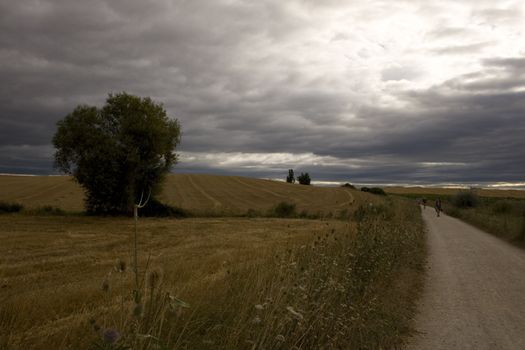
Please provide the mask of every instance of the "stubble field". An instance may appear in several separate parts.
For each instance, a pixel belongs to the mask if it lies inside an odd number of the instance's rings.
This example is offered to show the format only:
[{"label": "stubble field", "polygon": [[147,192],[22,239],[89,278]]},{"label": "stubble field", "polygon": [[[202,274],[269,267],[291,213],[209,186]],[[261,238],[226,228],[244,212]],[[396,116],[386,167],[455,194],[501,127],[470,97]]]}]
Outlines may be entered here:
[{"label": "stubble field", "polygon": [[[409,334],[415,299],[419,293],[425,253],[423,230],[418,207],[411,202],[398,199],[388,199],[342,188],[314,188],[255,179],[181,175],[170,177],[162,195],[173,204],[198,213],[242,213],[249,209],[264,211],[281,201],[295,202],[300,210],[334,214],[344,208],[349,214],[345,220],[326,219],[320,220],[225,217],[178,219],[142,218],[138,222],[139,286],[134,283],[132,235],[135,227],[131,218],[100,218],[81,215],[43,215],[31,211],[0,216],[0,349],[194,349],[385,348],[397,348]],[[51,205],[72,211],[81,210],[81,191],[66,177],[29,178],[0,180],[3,200],[22,202],[27,208]],[[118,340],[107,336],[118,334]]]}]

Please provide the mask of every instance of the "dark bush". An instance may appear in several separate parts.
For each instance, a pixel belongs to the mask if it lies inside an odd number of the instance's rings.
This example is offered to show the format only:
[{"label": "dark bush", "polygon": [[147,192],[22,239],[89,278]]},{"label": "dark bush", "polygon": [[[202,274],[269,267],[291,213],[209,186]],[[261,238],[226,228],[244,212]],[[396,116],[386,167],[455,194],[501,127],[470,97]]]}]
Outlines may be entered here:
[{"label": "dark bush", "polygon": [[273,216],[280,217],[292,217],[296,216],[296,204],[292,203],[283,202],[278,203],[273,209],[272,212]]},{"label": "dark bush", "polygon": [[478,197],[476,193],[472,191],[459,191],[455,196],[453,200],[453,203],[456,207],[461,208],[472,208],[477,206],[478,204]]},{"label": "dark bush", "polygon": [[40,214],[49,215],[64,215],[65,213],[66,212],[62,209],[57,207],[54,207],[50,205],[48,205],[35,209],[36,213]]},{"label": "dark bush", "polygon": [[185,210],[181,208],[172,206],[161,202],[155,198],[151,198],[148,202],[145,207],[140,209],[139,214],[146,217],[174,217],[181,218],[190,217],[189,213]]},{"label": "dark bush", "polygon": [[512,211],[512,204],[505,200],[499,200],[494,203],[492,209],[494,214],[504,214],[508,213]]},{"label": "dark bush", "polygon": [[23,205],[22,205],[18,203],[10,203],[2,201],[0,201],[0,214],[8,213],[12,213],[19,212],[23,209]]},{"label": "dark bush", "polygon": [[253,218],[258,217],[262,217],[262,213],[261,212],[251,208],[247,210],[244,216],[246,217]]},{"label": "dark bush", "polygon": [[349,183],[344,183],[346,184],[341,185],[341,187],[353,189],[355,189],[355,186]]},{"label": "dark bush", "polygon": [[375,187],[371,188],[370,189],[370,193],[378,195],[381,195],[386,196],[386,195],[385,191],[381,188]]},{"label": "dark bush", "polygon": [[385,191],[381,188],[377,187],[368,188],[370,187],[363,187],[362,186],[361,191],[370,193],[378,195],[386,195]]}]

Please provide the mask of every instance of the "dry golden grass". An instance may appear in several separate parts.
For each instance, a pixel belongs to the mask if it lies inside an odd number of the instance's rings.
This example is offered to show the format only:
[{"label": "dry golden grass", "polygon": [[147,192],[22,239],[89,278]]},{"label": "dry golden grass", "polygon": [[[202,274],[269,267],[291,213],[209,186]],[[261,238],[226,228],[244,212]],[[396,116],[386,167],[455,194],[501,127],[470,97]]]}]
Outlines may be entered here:
[{"label": "dry golden grass", "polygon": [[[198,215],[239,214],[245,213],[249,209],[261,211],[266,211],[278,203],[284,201],[296,203],[298,211],[306,210],[311,214],[331,212],[334,216],[339,210],[353,208],[365,198],[372,198],[358,191],[342,188],[327,188],[312,186],[293,185],[282,182],[231,176],[176,174],[170,174],[164,184],[160,199],[168,204],[183,208]],[[83,211],[83,191],[69,176],[54,176],[50,177],[42,176],[31,177],[13,176],[0,176],[0,201],[15,202],[23,204],[26,208],[33,208],[46,205],[50,205],[68,211]]]},{"label": "dry golden grass", "polygon": [[[445,188],[416,187],[384,187],[385,192],[392,194],[431,195],[448,195],[452,196],[456,194],[461,191],[465,191],[465,189]],[[507,190],[485,189],[476,189],[476,193],[480,196],[485,197],[518,198],[525,198],[525,190]]]},{"label": "dry golden grass", "polygon": [[[115,219],[84,217],[32,217],[24,215],[2,215],[0,219],[0,326],[1,331],[0,348],[25,349],[49,349],[64,348],[66,344],[87,345],[86,341],[94,339],[87,320],[104,313],[107,304],[103,302],[104,295],[101,291],[102,282],[118,258],[129,262],[130,234],[133,229],[133,220],[122,218]],[[215,281],[246,264],[254,264],[262,257],[261,250],[301,243],[311,238],[315,234],[333,228],[341,231],[348,224],[338,221],[331,222],[327,227],[325,222],[309,220],[259,219],[191,219],[183,220],[155,219],[140,219],[140,247],[142,266],[146,265],[147,256],[151,253],[151,266],[162,270],[165,283],[174,294],[191,303]],[[129,283],[124,283],[119,288],[112,291],[114,295],[125,294],[125,287],[129,287]]]},{"label": "dry golden grass", "polygon": [[[130,268],[133,220],[129,218],[31,215],[31,211],[19,214],[0,214],[0,349],[85,349],[98,340],[103,349],[118,349],[114,345],[102,342],[100,335],[93,330],[93,325],[117,329],[122,335],[121,342],[135,349],[157,349],[160,343],[167,345],[161,349],[324,348],[393,348],[399,346],[409,330],[409,321],[414,312],[414,300],[421,285],[424,244],[419,209],[413,202],[376,196],[340,188],[309,187],[262,180],[194,175],[169,176],[162,195],[164,200],[197,213],[242,213],[248,209],[265,210],[282,201],[296,202],[299,210],[306,209],[310,212],[335,212],[346,208],[354,220],[324,220],[220,218],[174,220],[145,218],[139,220],[139,264],[141,277],[147,280],[145,271],[159,271],[161,284],[156,285],[156,294],[144,284],[139,288],[143,297],[138,304],[133,301],[134,277]],[[2,177],[0,181],[3,190],[1,200],[21,202],[29,208],[50,205],[73,211],[82,209],[81,190],[68,177]],[[191,308],[173,307],[166,296],[166,291],[190,304]],[[116,270],[117,261],[125,262],[128,268],[123,273]],[[146,310],[134,316],[137,305]]]}]

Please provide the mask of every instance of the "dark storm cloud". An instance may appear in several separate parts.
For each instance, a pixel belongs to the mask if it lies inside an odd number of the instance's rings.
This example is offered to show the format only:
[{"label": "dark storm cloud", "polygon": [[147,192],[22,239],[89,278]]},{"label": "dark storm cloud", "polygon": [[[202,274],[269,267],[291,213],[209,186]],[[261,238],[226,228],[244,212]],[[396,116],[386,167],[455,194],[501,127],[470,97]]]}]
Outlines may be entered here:
[{"label": "dark storm cloud", "polygon": [[[398,49],[411,46],[415,39],[405,42],[405,34],[383,38],[394,24],[400,32],[406,20],[404,9],[413,5],[410,1],[359,3],[347,8],[338,1],[273,1],[259,2],[237,1],[106,1],[74,2],[63,0],[6,2],[0,2],[0,172],[51,173],[52,153],[50,142],[57,121],[79,104],[101,105],[108,92],[126,91],[151,97],[164,103],[170,115],[179,119],[183,127],[182,159],[178,171],[228,173],[279,178],[289,165],[312,173],[315,179],[328,181],[351,180],[359,182],[470,183],[498,181],[521,181],[524,168],[524,78],[525,58],[518,56],[472,56],[470,73],[442,73],[448,80],[421,88],[417,83],[429,73],[425,63],[434,56],[468,57],[501,44],[499,40],[475,37],[477,26],[512,25],[523,17],[518,7],[493,8],[487,0],[482,10],[472,12],[473,28],[437,22],[422,36],[438,42],[419,48],[420,54],[397,61]],[[448,6],[433,3],[415,9],[416,19],[406,27],[417,26],[418,15],[440,13],[448,19]],[[402,14],[398,22],[378,23],[381,13]],[[333,18],[341,18],[342,26],[331,28]],[[387,87],[391,83],[406,84],[397,90]],[[355,24],[351,31],[344,28],[348,23]],[[264,154],[274,155],[269,161]]]}]

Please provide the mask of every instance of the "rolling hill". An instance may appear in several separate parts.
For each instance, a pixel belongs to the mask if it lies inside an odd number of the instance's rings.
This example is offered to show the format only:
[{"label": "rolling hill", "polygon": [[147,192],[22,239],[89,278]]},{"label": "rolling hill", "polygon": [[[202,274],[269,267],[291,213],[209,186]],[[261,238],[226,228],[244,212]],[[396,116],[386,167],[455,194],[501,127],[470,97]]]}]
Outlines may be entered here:
[{"label": "rolling hill", "polygon": [[[346,209],[350,210],[365,199],[374,201],[373,196],[346,188],[306,186],[275,181],[233,176],[226,176],[195,174],[169,174],[163,186],[163,190],[159,197],[163,202],[200,214],[237,214],[244,213],[249,209],[264,211],[283,201],[296,203],[298,211],[306,210],[310,213],[336,214],[340,211]],[[0,179],[0,201],[19,202],[29,208],[34,208],[49,205],[68,211],[83,211],[83,193],[81,187],[68,176],[18,176],[2,175]]]}]

